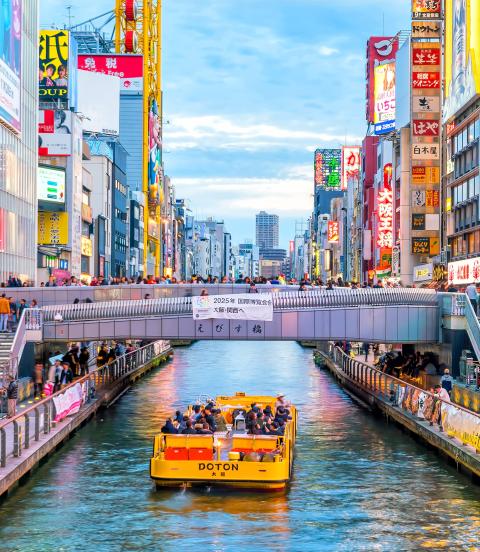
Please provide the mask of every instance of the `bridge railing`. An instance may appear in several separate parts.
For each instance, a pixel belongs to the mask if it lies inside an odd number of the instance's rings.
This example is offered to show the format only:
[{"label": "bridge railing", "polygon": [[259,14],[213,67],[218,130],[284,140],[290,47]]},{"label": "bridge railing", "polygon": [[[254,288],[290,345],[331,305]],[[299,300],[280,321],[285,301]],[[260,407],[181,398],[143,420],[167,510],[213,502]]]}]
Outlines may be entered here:
[{"label": "bridge railing", "polygon": [[428,391],[405,382],[346,354],[343,350],[332,343],[327,343],[324,350],[343,373],[346,378],[357,386],[388,403],[414,415],[419,420],[423,420],[437,425],[451,437],[455,437],[463,443],[472,446],[478,455],[480,451],[480,415],[461,406],[441,399]]},{"label": "bridge railing", "polygon": [[[279,292],[273,295],[273,301],[274,311],[295,310],[317,308],[352,308],[366,306],[397,306],[405,305],[436,306],[438,302],[437,295],[433,290],[409,288],[365,289],[337,288],[333,290],[317,289],[301,292]],[[130,318],[154,316],[185,315],[192,314],[192,297],[175,297],[173,298],[147,299],[132,301],[113,301],[101,303],[93,303],[62,305],[53,305],[42,307],[44,322]]]},{"label": "bridge railing", "polygon": [[170,342],[161,340],[149,344],[128,354],[119,357],[110,363],[94,369],[88,374],[74,381],[63,389],[23,410],[10,419],[0,421],[0,468],[5,468],[12,457],[20,457],[23,449],[28,449],[34,441],[39,442],[43,435],[49,435],[59,419],[62,398],[76,388],[80,392],[77,386],[81,386],[82,405],[91,401],[99,391],[105,390],[115,383],[164,353],[170,349]]}]

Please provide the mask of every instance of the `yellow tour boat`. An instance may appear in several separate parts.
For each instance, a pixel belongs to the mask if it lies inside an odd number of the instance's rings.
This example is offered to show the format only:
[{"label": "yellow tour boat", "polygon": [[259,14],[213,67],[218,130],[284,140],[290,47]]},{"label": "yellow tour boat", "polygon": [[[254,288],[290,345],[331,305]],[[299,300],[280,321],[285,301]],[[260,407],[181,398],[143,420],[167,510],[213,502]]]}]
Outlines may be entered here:
[{"label": "yellow tour boat", "polygon": [[[294,446],[297,426],[297,411],[293,405],[288,405],[289,417],[285,424],[283,435],[248,435],[245,425],[245,416],[254,402],[261,410],[270,405],[271,412],[275,413],[277,398],[270,396],[259,396],[237,393],[233,396],[220,396],[215,399],[215,408],[220,409],[227,424],[227,431],[210,434],[159,434],[154,437],[153,455],[150,462],[150,475],[157,487],[202,486],[219,486],[270,491],[283,490],[292,476]],[[186,414],[190,416],[193,411],[190,406]]]}]

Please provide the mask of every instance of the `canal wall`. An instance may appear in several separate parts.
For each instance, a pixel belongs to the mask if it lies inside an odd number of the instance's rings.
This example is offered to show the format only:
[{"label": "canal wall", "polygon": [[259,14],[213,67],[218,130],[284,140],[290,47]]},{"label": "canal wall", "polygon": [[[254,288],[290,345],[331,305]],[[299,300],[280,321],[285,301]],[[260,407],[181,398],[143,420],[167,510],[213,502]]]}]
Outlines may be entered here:
[{"label": "canal wall", "polygon": [[[0,422],[0,499],[6,496],[35,469],[67,441],[101,409],[110,406],[127,390],[129,386],[154,368],[166,362],[174,352],[168,342],[156,342],[118,359],[110,365],[98,369],[70,385],[64,390],[39,402],[19,413],[13,418]],[[66,416],[60,419],[59,414],[60,409],[58,399],[67,396],[70,391],[81,389],[83,396],[83,403],[75,414]]]},{"label": "canal wall", "polygon": [[[397,396],[404,396],[406,387],[405,383],[345,355],[342,351],[336,349],[329,352],[316,350],[316,362],[329,370],[341,385],[347,389],[353,396],[358,398],[361,405],[368,407],[372,411],[381,412],[388,421],[393,421],[406,430],[413,436],[434,449],[456,466],[460,470],[471,476],[476,483],[480,483],[480,447],[479,434],[472,428],[473,436],[453,431],[448,428],[443,429],[437,424],[430,425],[429,421],[419,418],[397,404]],[[455,409],[473,419],[475,413],[467,411],[460,406],[450,404],[448,408]],[[480,430],[480,417],[477,416],[478,427]]]}]

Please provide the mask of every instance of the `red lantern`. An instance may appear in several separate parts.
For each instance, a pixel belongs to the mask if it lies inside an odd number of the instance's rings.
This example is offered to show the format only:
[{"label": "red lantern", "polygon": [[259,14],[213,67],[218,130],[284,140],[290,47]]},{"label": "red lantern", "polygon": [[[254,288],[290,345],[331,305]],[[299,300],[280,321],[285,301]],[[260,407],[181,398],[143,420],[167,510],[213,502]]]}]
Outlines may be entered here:
[{"label": "red lantern", "polygon": [[137,51],[138,45],[138,37],[136,32],[132,30],[130,30],[125,33],[125,51],[128,53],[134,53]]},{"label": "red lantern", "polygon": [[126,0],[125,5],[125,12],[126,20],[130,22],[136,20],[138,11],[137,7],[138,8],[136,0]]}]

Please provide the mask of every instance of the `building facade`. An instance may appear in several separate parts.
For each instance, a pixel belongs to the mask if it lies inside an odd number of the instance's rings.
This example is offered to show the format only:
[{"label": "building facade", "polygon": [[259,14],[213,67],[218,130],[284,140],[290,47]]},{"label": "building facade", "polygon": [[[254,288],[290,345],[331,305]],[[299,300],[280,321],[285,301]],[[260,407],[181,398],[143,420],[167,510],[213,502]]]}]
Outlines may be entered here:
[{"label": "building facade", "polygon": [[261,250],[278,248],[279,240],[279,215],[269,214],[264,211],[262,211],[256,215],[256,244]]}]

